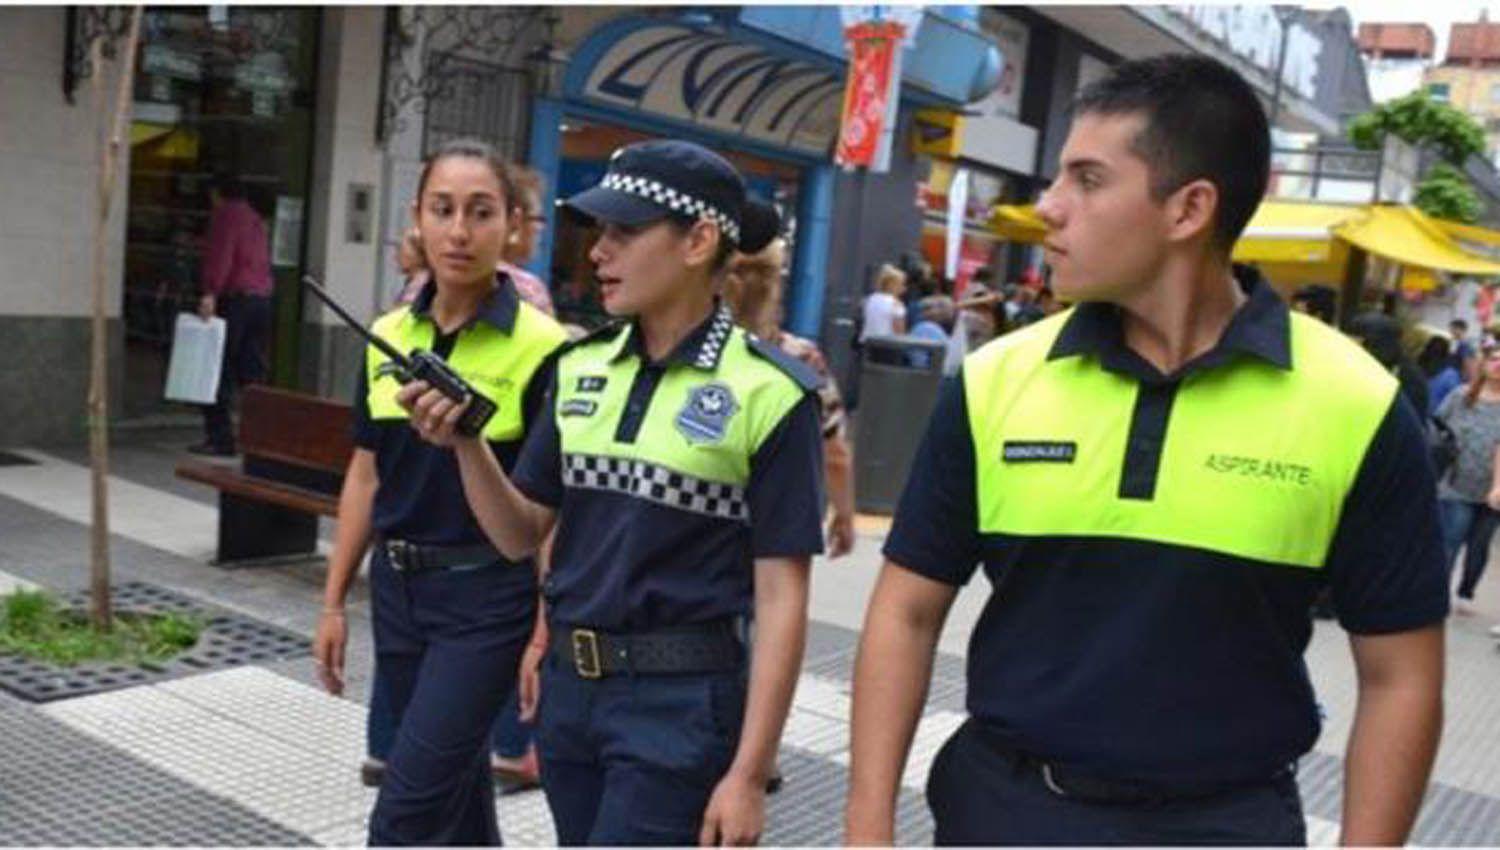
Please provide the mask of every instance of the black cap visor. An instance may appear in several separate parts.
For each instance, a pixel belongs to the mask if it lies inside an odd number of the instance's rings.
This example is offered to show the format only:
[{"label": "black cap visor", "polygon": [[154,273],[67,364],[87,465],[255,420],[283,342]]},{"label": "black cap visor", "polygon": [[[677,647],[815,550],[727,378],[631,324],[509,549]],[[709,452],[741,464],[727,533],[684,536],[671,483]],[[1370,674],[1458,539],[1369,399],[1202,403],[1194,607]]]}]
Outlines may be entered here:
[{"label": "black cap visor", "polygon": [[592,223],[610,223],[631,227],[643,226],[666,218],[672,214],[669,210],[644,198],[604,186],[595,186],[574,195],[565,202],[564,209],[574,216]]}]

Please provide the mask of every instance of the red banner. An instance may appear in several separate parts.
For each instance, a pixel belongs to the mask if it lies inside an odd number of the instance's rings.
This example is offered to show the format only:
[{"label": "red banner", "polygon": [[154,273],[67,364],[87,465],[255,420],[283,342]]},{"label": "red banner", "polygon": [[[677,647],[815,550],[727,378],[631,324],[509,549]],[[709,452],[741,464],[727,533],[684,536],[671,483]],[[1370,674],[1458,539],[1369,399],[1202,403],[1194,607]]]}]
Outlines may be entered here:
[{"label": "red banner", "polygon": [[906,31],[902,24],[892,21],[869,21],[847,27],[845,32],[850,58],[838,140],[835,153],[835,163],[844,166],[870,166],[875,163],[888,110],[890,98],[894,96],[895,61]]}]

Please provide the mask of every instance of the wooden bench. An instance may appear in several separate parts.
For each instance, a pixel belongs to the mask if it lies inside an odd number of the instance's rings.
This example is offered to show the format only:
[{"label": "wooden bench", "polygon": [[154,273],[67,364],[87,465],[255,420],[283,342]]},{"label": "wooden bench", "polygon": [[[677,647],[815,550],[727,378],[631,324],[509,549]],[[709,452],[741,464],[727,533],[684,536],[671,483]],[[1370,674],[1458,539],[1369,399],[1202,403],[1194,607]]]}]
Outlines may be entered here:
[{"label": "wooden bench", "polygon": [[316,551],[319,516],[335,516],[342,479],[354,449],[351,436],[352,410],[349,405],[301,393],[255,385],[245,388],[241,398],[240,438],[241,464],[236,465],[189,459],[178,464],[175,475],[219,489],[218,564],[295,555],[310,555]]}]

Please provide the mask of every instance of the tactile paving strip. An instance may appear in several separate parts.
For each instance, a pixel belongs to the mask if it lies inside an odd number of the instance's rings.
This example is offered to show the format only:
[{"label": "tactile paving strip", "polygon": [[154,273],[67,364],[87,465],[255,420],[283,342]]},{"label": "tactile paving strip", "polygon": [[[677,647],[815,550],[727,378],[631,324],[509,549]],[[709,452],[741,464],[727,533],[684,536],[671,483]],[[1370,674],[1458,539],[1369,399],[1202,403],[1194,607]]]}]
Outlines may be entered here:
[{"label": "tactile paving strip", "polygon": [[25,709],[0,713],[0,741],[4,741],[5,755],[0,761],[0,845],[16,846],[191,845],[305,845],[310,839],[225,799],[207,792],[37,712]]},{"label": "tactile paving strip", "polygon": [[[785,779],[784,790],[768,798],[766,817],[767,831],[761,843],[766,846],[839,845],[842,839],[843,814],[847,784],[847,766],[793,747],[783,747],[780,754],[780,766]],[[898,796],[896,818],[896,843],[900,845],[931,845],[932,825],[923,794],[904,786]]]},{"label": "tactile paving strip", "polygon": [[[206,624],[195,647],[160,666],[133,667],[116,664],[93,663],[64,667],[11,655],[0,655],[0,688],[31,702],[48,702],[156,682],[187,674],[308,655],[309,638],[144,582],[128,582],[115,588],[112,601],[116,610],[152,613],[176,612],[194,615]],[[65,597],[72,606],[87,606],[88,593],[81,591]]]}]

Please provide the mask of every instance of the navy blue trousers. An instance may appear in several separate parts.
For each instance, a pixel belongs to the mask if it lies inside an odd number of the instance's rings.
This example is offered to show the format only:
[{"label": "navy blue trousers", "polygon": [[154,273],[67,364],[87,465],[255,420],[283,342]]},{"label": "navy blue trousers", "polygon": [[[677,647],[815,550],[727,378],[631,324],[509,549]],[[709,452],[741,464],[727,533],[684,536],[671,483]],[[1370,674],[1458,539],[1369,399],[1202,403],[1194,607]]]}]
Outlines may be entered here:
[{"label": "navy blue trousers", "polygon": [[500,843],[488,757],[489,732],[501,705],[514,686],[521,653],[531,633],[536,604],[535,579],[530,567],[499,564],[474,569],[437,571],[405,576],[393,570],[378,546],[370,564],[377,665],[392,717],[400,718],[387,760],[387,768],[370,821],[370,845],[496,845]]},{"label": "navy blue trousers", "polygon": [[561,845],[696,845],[708,799],[732,762],[739,740],[746,694],[745,671],[686,675],[616,676],[587,681],[550,658],[543,665],[537,741],[543,785]]},{"label": "navy blue trousers", "polygon": [[226,321],[226,335],[218,393],[214,404],[202,406],[207,443],[222,449],[234,449],[236,442],[230,411],[234,398],[245,385],[265,381],[268,375],[268,360],[273,317],[272,298],[265,296],[227,295],[218,299],[217,312]]},{"label": "navy blue trousers", "polygon": [[1091,802],[1060,796],[1048,788],[1037,766],[1005,758],[984,743],[969,720],[944,745],[933,762],[927,786],[927,798],[935,823],[934,845],[1071,846],[1306,846],[1305,824],[1294,776],[1289,773],[1278,779],[1243,786],[1206,797],[1137,804]]}]

